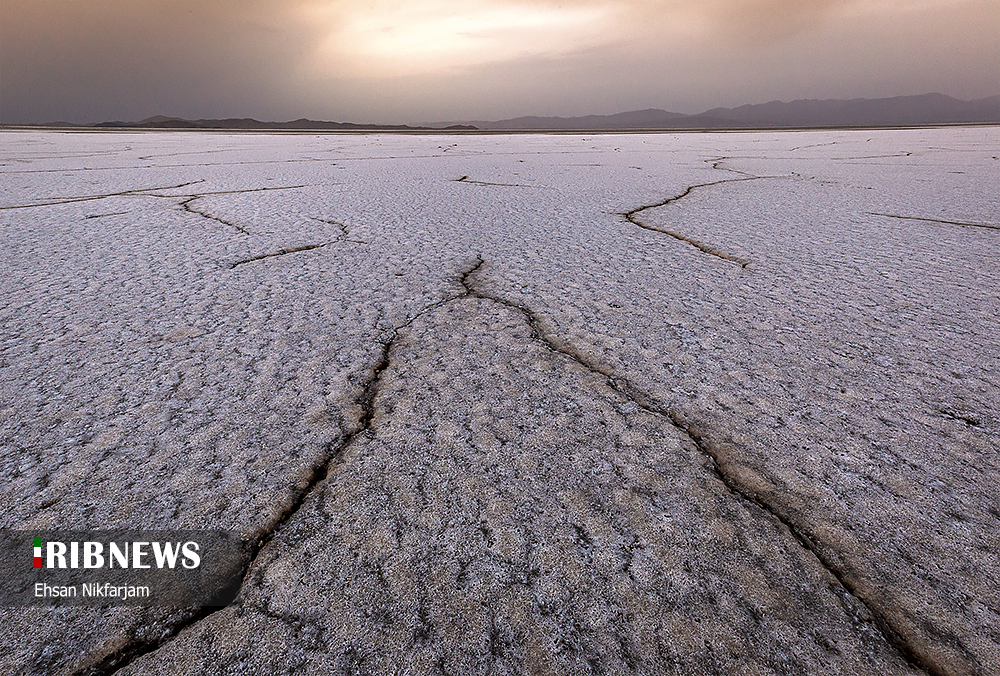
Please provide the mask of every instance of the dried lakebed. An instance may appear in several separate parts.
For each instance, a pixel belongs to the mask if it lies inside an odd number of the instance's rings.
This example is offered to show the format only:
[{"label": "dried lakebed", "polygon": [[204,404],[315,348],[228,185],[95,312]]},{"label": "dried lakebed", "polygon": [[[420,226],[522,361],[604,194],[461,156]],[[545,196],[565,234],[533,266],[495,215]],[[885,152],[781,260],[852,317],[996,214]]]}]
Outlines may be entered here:
[{"label": "dried lakebed", "polygon": [[2,527],[23,529],[226,528],[250,541],[253,555],[232,606],[212,611],[123,608],[0,608],[0,672],[32,674],[180,673],[987,674],[1000,672],[1000,190],[1000,129],[955,128],[938,130],[696,134],[453,136],[3,132],[0,136],[0,248]]}]

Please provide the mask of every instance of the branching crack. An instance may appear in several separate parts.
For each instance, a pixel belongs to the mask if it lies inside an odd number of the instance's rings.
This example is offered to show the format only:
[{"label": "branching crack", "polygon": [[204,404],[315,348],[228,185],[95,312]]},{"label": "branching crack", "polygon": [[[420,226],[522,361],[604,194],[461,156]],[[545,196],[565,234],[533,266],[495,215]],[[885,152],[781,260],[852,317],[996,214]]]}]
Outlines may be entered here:
[{"label": "branching crack", "polygon": [[924,217],[907,216],[875,212],[865,212],[869,215],[879,216],[903,220],[908,220],[928,222],[943,224],[982,228],[996,230],[1000,230],[1000,226],[994,225],[947,220]]},{"label": "branching crack", "polygon": [[722,166],[726,160],[734,159],[733,157],[725,156],[714,158],[704,161],[706,162],[712,162],[712,169],[734,173],[750,178],[760,178],[751,173],[729,167]]},{"label": "branching crack", "polygon": [[158,191],[176,189],[199,183],[204,182],[204,178],[196,181],[192,181],[172,186],[145,188],[128,190],[119,192],[51,200],[22,205],[0,206],[0,210],[7,210],[40,207],[81,202],[91,201],[120,196],[142,195],[153,196],[147,194],[154,191]]},{"label": "branching crack", "polygon": [[[593,361],[583,353],[545,330],[538,315],[528,308],[479,289],[473,278],[485,263],[480,254],[474,265],[462,273],[459,279],[462,292],[427,305],[401,324],[392,329],[381,343],[378,356],[354,403],[362,410],[356,426],[337,441],[329,444],[322,460],[312,468],[286,507],[273,518],[251,547],[250,562],[237,584],[246,584],[262,549],[298,511],[317,487],[328,475],[331,468],[358,437],[369,432],[374,424],[375,403],[383,372],[391,365],[391,353],[402,331],[423,315],[435,309],[464,298],[475,298],[504,306],[522,316],[529,326],[531,339],[553,352],[564,356],[591,373],[601,376],[612,389],[640,409],[667,422],[683,434],[710,463],[712,472],[733,497],[754,505],[786,528],[801,546],[812,554],[843,590],[869,611],[875,626],[887,644],[893,648],[910,664],[934,676],[943,676],[944,671],[924,658],[918,648],[910,645],[885,614],[865,597],[865,593],[853,582],[851,574],[843,569],[805,529],[753,490],[744,486],[725,460],[724,453],[711,442],[700,428],[675,409],[661,404],[625,377],[615,374],[611,368]],[[173,629],[169,636],[155,642],[130,645],[104,662],[104,671],[82,670],[77,674],[109,673],[126,666],[139,656],[151,652],[172,639],[183,629],[216,612],[216,607],[199,612]]]},{"label": "branching crack", "polygon": [[174,195],[160,195],[154,194],[149,196],[166,198],[189,197],[201,197],[215,195],[239,194],[272,191],[296,189],[306,187],[306,183],[301,185],[283,186],[268,186],[256,188],[214,191],[210,191],[190,194]]},{"label": "branching crack", "polygon": [[230,264],[228,268],[232,269],[243,264],[279,256],[322,248],[338,242],[345,241],[356,243],[367,243],[357,240],[348,240],[349,233],[347,225],[342,222],[338,221],[313,217],[308,217],[312,220],[336,226],[340,229],[341,232],[336,239],[326,242],[286,248],[281,249],[275,252],[266,253],[239,260]]},{"label": "branching crack", "polygon": [[772,177],[746,176],[739,178],[725,179],[717,181],[693,185],[688,187],[679,194],[654,203],[642,206],[620,214],[629,222],[641,228],[668,235],[674,238],[692,245],[703,252],[737,264],[744,268],[749,265],[750,261],[718,250],[697,240],[675,232],[645,224],[637,218],[638,214],[649,209],[666,206],[682,199],[692,193],[695,189],[728,183],[758,180]]},{"label": "branching crack", "polygon": [[[99,200],[113,197],[130,196],[150,197],[171,199],[184,198],[179,204],[186,211],[234,228],[244,234],[251,234],[247,229],[237,224],[191,206],[191,203],[200,198],[211,195],[237,194],[301,188],[306,185],[280,186],[267,186],[258,188],[215,191],[174,195],[158,194],[168,190],[174,190],[204,182],[205,178],[174,185],[135,189],[117,192],[45,201],[22,205],[0,206],[0,210],[7,210],[40,207]],[[112,213],[89,215],[84,218],[91,219],[124,214],[129,212],[116,212]],[[292,251],[284,251],[280,253],[289,253]]]}]

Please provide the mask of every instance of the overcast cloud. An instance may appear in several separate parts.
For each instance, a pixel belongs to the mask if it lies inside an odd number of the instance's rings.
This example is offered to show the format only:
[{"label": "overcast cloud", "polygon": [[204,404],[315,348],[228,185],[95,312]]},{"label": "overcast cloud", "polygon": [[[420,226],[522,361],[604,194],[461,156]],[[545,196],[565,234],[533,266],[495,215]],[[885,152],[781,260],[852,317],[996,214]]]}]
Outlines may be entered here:
[{"label": "overcast cloud", "polygon": [[575,115],[654,107],[683,112],[776,99],[875,97],[940,92],[966,99],[1000,95],[1000,0],[540,0],[371,0],[364,2],[329,0],[0,0],[0,122],[135,120],[158,114],[188,117],[251,117],[274,120],[299,118],[395,123],[498,118],[530,114]]}]

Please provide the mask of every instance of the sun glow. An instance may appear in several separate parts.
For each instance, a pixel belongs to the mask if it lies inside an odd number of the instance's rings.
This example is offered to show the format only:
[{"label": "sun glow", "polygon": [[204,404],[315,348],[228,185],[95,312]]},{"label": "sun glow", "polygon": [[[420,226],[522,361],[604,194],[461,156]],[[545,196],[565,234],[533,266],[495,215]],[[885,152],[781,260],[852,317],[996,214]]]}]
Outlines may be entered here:
[{"label": "sun glow", "polygon": [[342,76],[395,76],[460,70],[472,66],[532,57],[561,56],[610,42],[618,37],[613,28],[616,13],[607,6],[562,6],[495,0],[464,1],[436,0],[415,5],[386,1],[348,8],[339,3],[314,6],[311,11],[330,25],[330,32],[315,54],[314,67],[321,72]]}]

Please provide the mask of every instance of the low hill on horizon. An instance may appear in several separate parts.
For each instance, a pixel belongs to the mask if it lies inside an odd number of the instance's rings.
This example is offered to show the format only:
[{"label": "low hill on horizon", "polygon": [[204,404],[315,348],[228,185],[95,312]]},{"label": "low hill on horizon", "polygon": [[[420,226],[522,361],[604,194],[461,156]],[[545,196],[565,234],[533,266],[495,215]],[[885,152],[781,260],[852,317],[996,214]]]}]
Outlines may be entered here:
[{"label": "low hill on horizon", "polygon": [[192,120],[159,115],[135,122],[110,121],[93,124],[50,123],[39,126],[111,129],[193,129],[216,130],[385,131],[600,131],[625,130],[717,130],[797,128],[917,126],[943,124],[1000,124],[1000,96],[964,101],[942,94],[931,94],[874,99],[806,99],[787,102],[779,101],[728,108],[718,107],[693,115],[654,109],[637,110],[608,115],[591,115],[575,117],[558,117],[528,116],[492,121],[479,120],[456,123],[432,123],[418,126],[324,121],[303,118],[284,122],[261,121],[251,118],[205,119]]},{"label": "low hill on horizon", "polygon": [[[305,118],[284,122],[261,121],[251,118],[204,119],[193,120],[158,115],[136,122],[124,122],[118,121],[97,123],[93,125],[79,125],[103,128],[177,129],[289,130],[420,130],[429,128],[407,125],[390,125],[363,123],[320,121]],[[472,129],[465,125],[450,125],[447,129]]]}]

